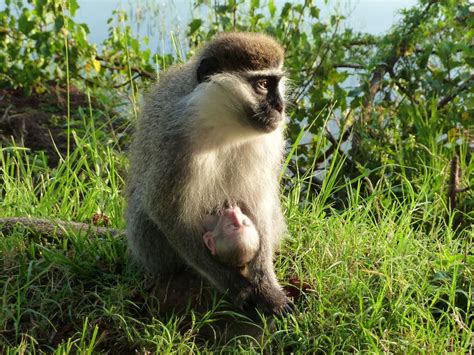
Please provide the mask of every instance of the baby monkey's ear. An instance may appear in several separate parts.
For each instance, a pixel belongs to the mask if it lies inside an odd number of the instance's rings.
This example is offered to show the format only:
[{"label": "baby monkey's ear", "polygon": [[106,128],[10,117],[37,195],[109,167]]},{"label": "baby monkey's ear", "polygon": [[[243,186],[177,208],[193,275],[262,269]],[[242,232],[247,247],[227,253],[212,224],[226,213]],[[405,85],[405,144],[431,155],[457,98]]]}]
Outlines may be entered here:
[{"label": "baby monkey's ear", "polygon": [[216,254],[216,249],[215,240],[213,232],[209,231],[204,234],[203,239],[206,246],[210,251],[211,253],[211,255],[215,256]]}]

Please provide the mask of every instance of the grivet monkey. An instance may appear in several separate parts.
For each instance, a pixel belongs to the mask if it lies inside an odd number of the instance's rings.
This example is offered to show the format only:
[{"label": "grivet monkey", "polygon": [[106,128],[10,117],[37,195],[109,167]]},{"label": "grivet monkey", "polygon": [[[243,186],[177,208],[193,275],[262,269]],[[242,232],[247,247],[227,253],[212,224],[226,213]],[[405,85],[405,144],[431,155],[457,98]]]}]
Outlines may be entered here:
[{"label": "grivet monkey", "polygon": [[[274,251],[286,229],[280,205],[278,176],[281,166],[284,143],[283,135],[285,79],[283,68],[284,50],[274,39],[264,34],[250,33],[222,33],[206,44],[186,63],[174,66],[160,76],[159,83],[147,94],[130,151],[130,164],[127,193],[126,230],[130,254],[151,273],[163,275],[179,271],[188,266],[198,272],[242,309],[256,308],[267,314],[285,313],[292,308],[276,278],[272,260]],[[260,238],[258,251],[248,265],[248,272],[244,276],[234,268],[219,263],[208,251],[202,239],[205,217],[217,210],[224,209],[227,201],[234,201],[253,222]]]},{"label": "grivet monkey", "polygon": [[205,218],[204,225],[207,230],[203,236],[203,241],[213,256],[217,257],[220,262],[235,267],[246,270],[246,266],[254,257],[257,253],[260,241],[258,233],[254,224],[241,210],[238,206],[230,206],[222,212],[220,216],[214,215],[210,215]]}]

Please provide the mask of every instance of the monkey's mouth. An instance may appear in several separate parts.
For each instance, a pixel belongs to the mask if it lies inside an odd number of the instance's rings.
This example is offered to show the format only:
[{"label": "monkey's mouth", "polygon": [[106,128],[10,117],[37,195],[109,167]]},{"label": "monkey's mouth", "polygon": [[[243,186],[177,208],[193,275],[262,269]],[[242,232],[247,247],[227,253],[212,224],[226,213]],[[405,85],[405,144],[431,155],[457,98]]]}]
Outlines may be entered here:
[{"label": "monkey's mouth", "polygon": [[261,109],[253,113],[249,118],[250,124],[256,129],[268,133],[274,131],[280,124],[283,119],[283,114],[279,111],[273,108],[268,107],[263,110]]}]

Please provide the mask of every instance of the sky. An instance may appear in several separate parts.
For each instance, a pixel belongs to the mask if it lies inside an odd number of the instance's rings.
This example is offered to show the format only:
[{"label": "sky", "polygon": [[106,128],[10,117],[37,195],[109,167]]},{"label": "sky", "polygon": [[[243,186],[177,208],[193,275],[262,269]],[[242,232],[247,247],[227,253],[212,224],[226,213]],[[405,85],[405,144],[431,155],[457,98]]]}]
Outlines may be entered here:
[{"label": "sky", "polygon": [[[155,14],[150,14],[150,9],[144,9],[146,17],[154,19],[141,26],[140,31],[143,35],[148,31],[153,31],[153,27],[163,26],[176,32],[180,30],[184,31],[192,10],[191,1],[161,0],[152,1],[148,0],[78,0],[80,7],[76,17],[76,21],[86,23],[92,31],[88,38],[95,43],[100,43],[107,35],[107,19],[112,16],[112,10],[120,8],[129,12],[132,6],[134,10],[140,10],[139,3],[157,3]],[[315,4],[320,5],[322,18],[337,11],[347,16],[346,26],[365,32],[376,34],[381,34],[388,30],[399,18],[397,12],[401,9],[410,7],[416,4],[417,0],[330,0],[328,5],[325,5],[323,0],[316,0]],[[283,0],[275,0],[277,6],[281,6],[287,1]]]},{"label": "sky", "polygon": [[331,0],[329,6],[331,7],[338,6],[341,8],[342,14],[350,14],[349,21],[351,27],[358,30],[375,34],[381,34],[387,31],[400,17],[397,12],[404,8],[409,8],[417,4],[417,0],[341,0],[337,1]]}]

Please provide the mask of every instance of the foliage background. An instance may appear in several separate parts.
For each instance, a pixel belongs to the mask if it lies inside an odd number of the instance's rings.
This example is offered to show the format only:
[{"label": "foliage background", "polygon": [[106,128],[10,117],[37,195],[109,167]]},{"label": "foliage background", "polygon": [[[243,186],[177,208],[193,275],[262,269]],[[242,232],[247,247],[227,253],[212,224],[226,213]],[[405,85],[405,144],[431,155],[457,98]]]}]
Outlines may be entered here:
[{"label": "foliage background", "polygon": [[[403,11],[401,20],[383,35],[376,36],[341,28],[342,15],[321,18],[317,2],[310,0],[276,6],[273,1],[194,1],[198,16],[189,21],[185,44],[171,32],[172,53],[154,53],[140,44],[148,39],[134,37],[126,12],[116,10],[108,20],[109,36],[100,46],[89,43],[87,25],[75,22],[78,1],[6,0],[0,15],[0,98],[2,170],[2,215],[53,216],[68,220],[89,222],[93,214],[106,217],[113,226],[123,227],[121,193],[126,172],[126,151],[139,111],[139,95],[172,64],[187,59],[200,44],[221,31],[257,31],[272,34],[286,49],[286,67],[291,83],[288,116],[288,156],[282,176],[284,204],[290,222],[290,230],[302,239],[288,242],[283,255],[294,263],[279,259],[281,273],[295,273],[319,286],[327,275],[334,284],[351,282],[350,272],[342,278],[316,271],[330,271],[332,259],[316,261],[319,248],[343,252],[317,238],[323,229],[342,236],[333,243],[345,243],[355,231],[364,231],[354,243],[354,259],[367,257],[365,268],[396,263],[389,255],[402,259],[404,254],[396,246],[406,242],[418,261],[434,260],[419,278],[414,276],[415,263],[406,261],[394,274],[422,284],[416,292],[401,288],[397,304],[393,283],[364,277],[354,290],[354,299],[340,299],[343,308],[359,302],[362,310],[378,309],[362,320],[363,330],[346,343],[342,340],[351,323],[340,332],[305,315],[291,323],[290,332],[276,337],[277,349],[298,349],[296,338],[303,336],[302,349],[398,349],[409,336],[404,331],[417,322],[425,322],[426,337],[415,331],[416,346],[451,351],[472,349],[472,272],[474,144],[474,8],[468,0],[420,0],[417,6]],[[66,332],[54,341],[35,331],[42,319],[58,319],[48,310],[38,311],[39,304],[28,299],[34,289],[53,281],[25,281],[26,287],[10,284],[12,278],[29,277],[28,265],[40,264],[38,273],[48,273],[52,265],[64,265],[64,278],[75,280],[78,274],[67,267],[78,261],[66,243],[87,254],[87,244],[73,236],[65,241],[23,240],[21,233],[15,238],[2,238],[3,290],[2,346],[22,348],[25,344],[42,349],[94,349],[100,322],[89,321],[90,310],[78,314],[77,335]],[[163,346],[146,336],[142,340],[130,322],[121,323],[128,333],[117,335],[119,346]],[[105,263],[124,265],[124,245],[114,240],[97,257]],[[382,326],[372,323],[408,303],[411,296],[423,321],[403,311]],[[331,339],[315,338],[295,330],[315,323],[317,328],[334,335]],[[128,287],[137,289],[138,280],[125,273],[119,280]],[[320,315],[335,317],[333,308],[314,310],[312,301],[304,305]],[[180,328],[159,324],[180,339]],[[102,287],[111,287],[109,275],[104,270]],[[315,251],[304,259],[298,253],[305,247]],[[321,303],[333,290],[318,290]],[[353,309],[343,309],[341,319],[351,318]],[[274,338],[260,345],[260,349],[272,349]],[[349,76],[357,84],[350,90],[344,89]],[[387,239],[378,256],[372,251]],[[80,263],[88,271],[96,264]],[[310,275],[304,275],[304,265],[309,264]],[[361,236],[372,235],[375,245]],[[24,317],[24,309],[37,316]],[[386,340],[385,329],[394,331]],[[346,224],[340,230],[335,224]]]}]

